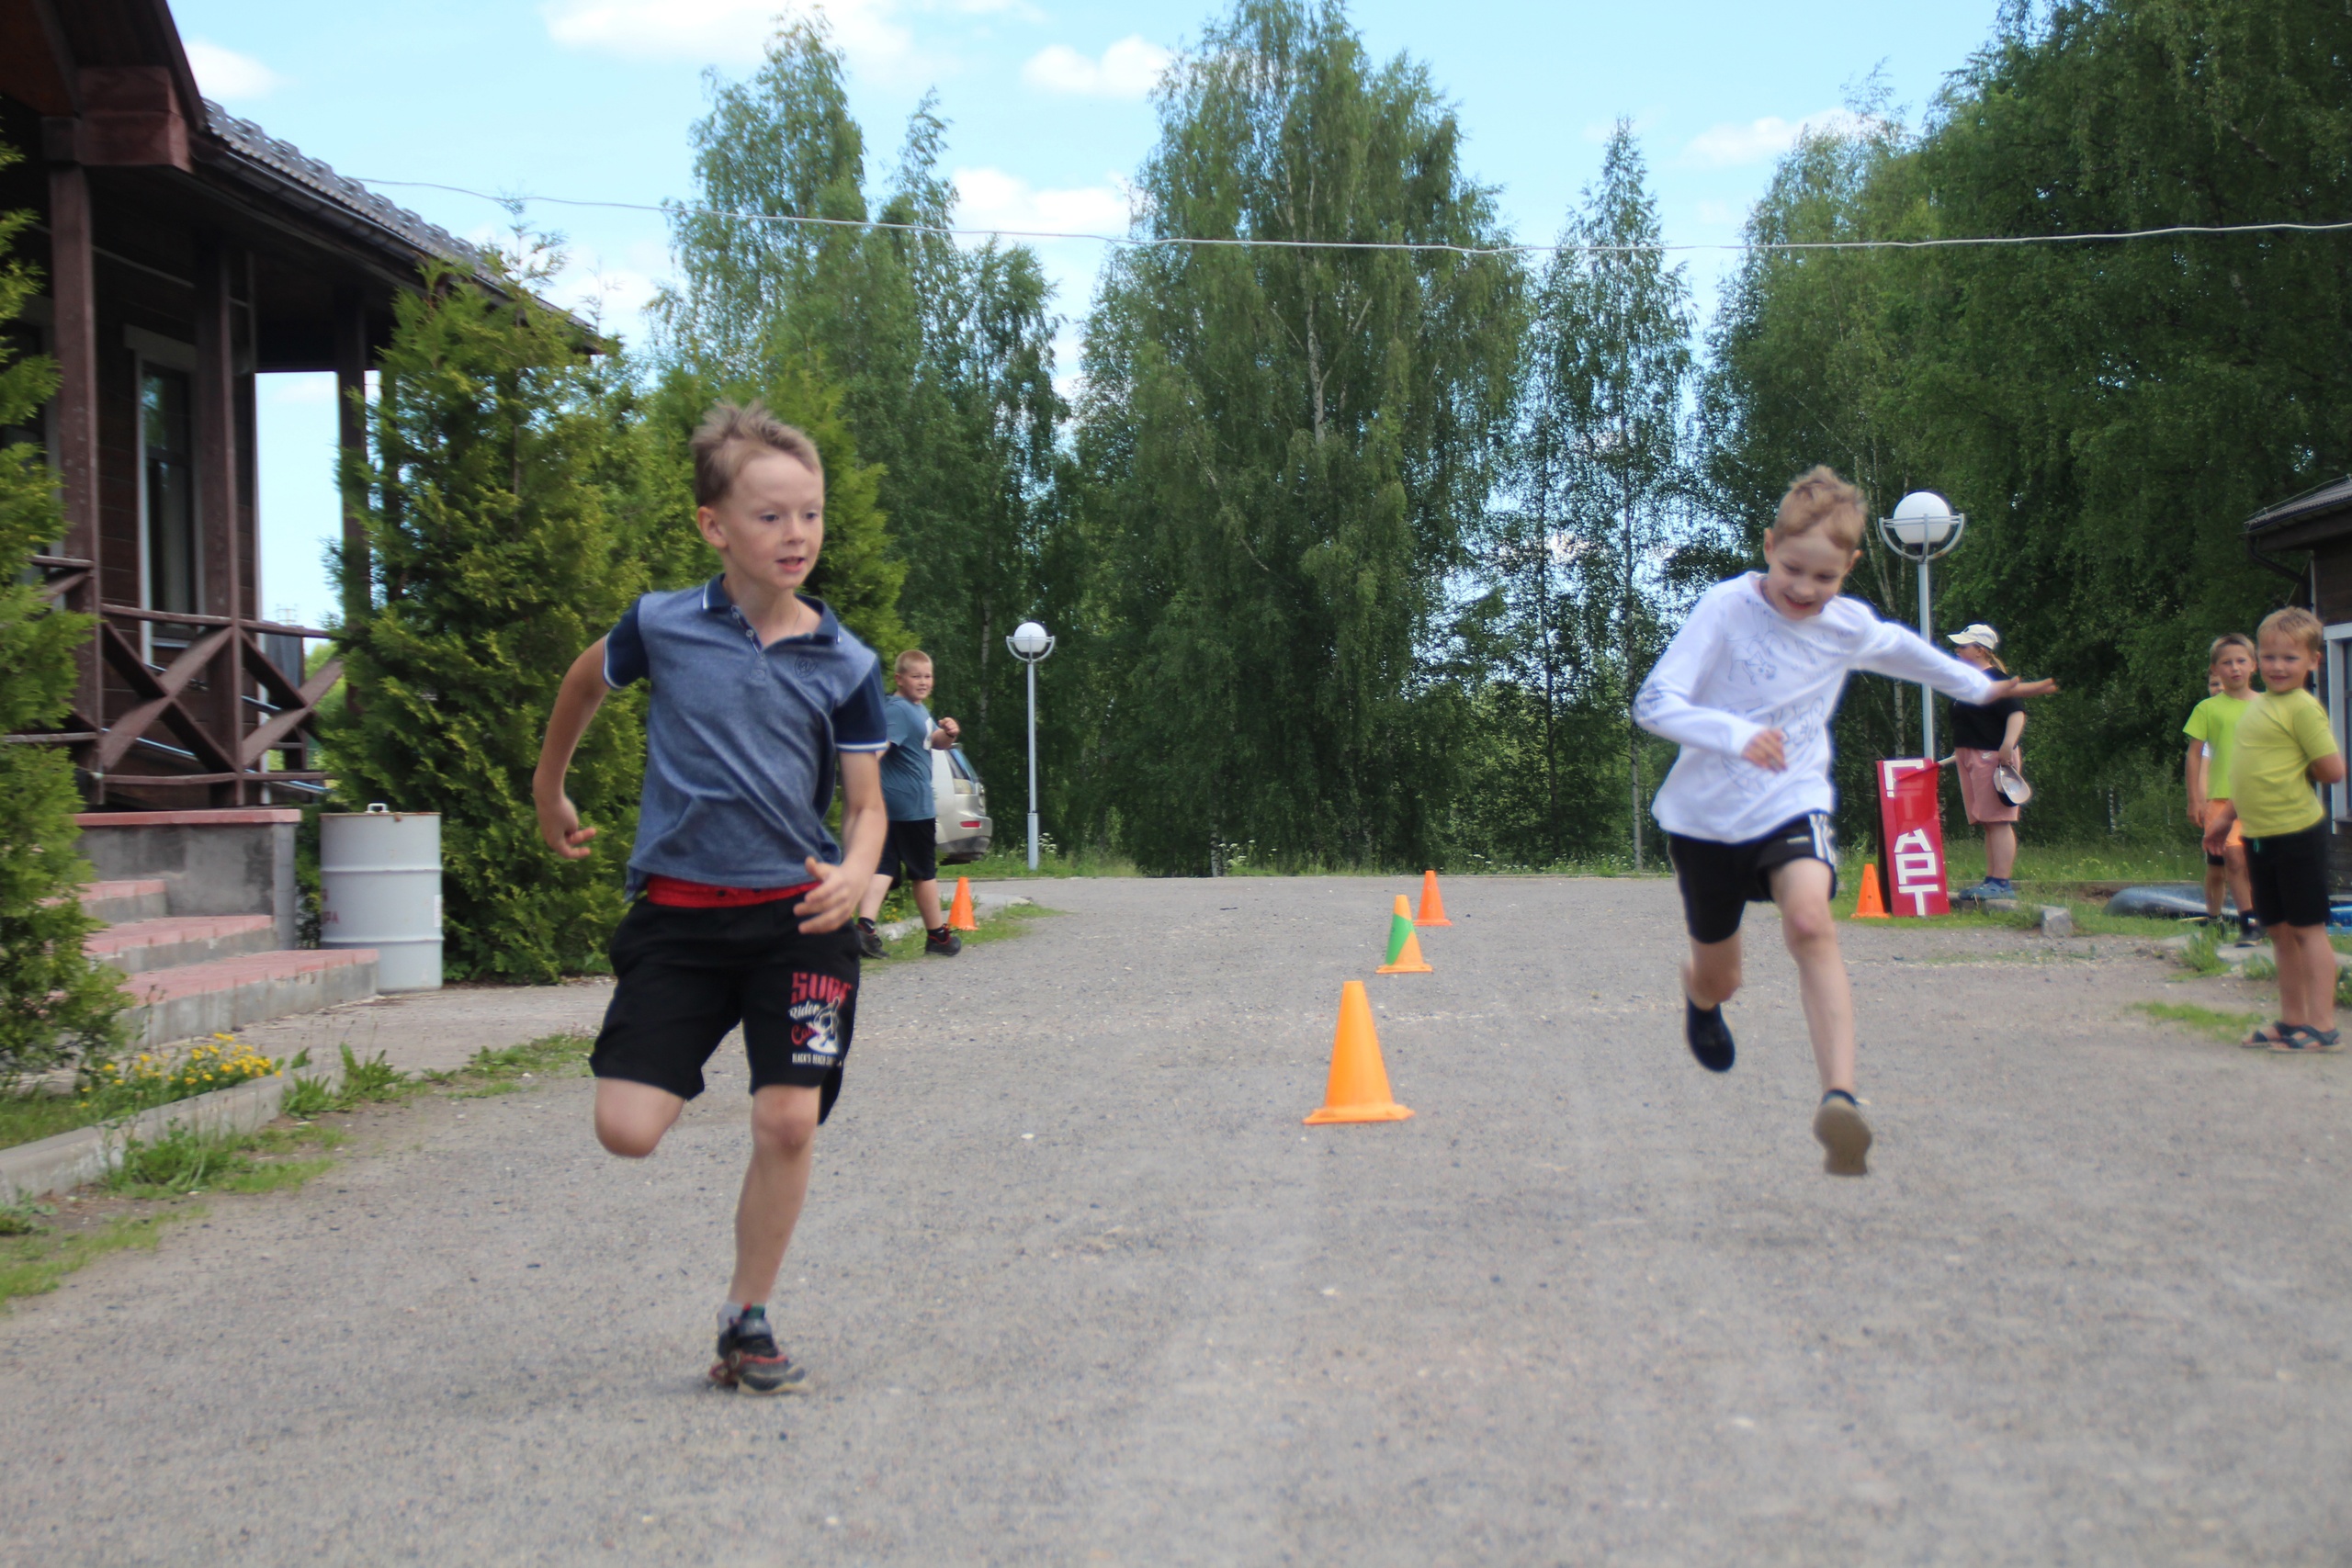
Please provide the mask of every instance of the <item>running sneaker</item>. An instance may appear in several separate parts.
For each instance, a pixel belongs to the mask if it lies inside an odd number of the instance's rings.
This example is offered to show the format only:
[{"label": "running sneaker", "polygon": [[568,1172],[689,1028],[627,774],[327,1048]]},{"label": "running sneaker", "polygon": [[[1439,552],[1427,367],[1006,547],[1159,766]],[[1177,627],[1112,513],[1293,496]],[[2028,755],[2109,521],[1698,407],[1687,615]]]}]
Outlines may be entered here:
[{"label": "running sneaker", "polygon": [[944,927],[927,933],[925,951],[928,955],[955,956],[962,951],[963,943],[961,936],[950,928]]},{"label": "running sneaker", "polygon": [[1867,1155],[1873,1137],[1852,1096],[1843,1091],[1830,1090],[1824,1095],[1814,1121],[1814,1134],[1826,1149],[1825,1171],[1831,1175],[1859,1177],[1868,1174]]},{"label": "running sneaker", "polygon": [[805,1370],[794,1364],[778,1346],[763,1310],[754,1309],[723,1325],[718,1339],[717,1360],[708,1374],[712,1382],[723,1387],[738,1387],[755,1395],[801,1392],[805,1382]]},{"label": "running sneaker", "polygon": [[2250,947],[2258,945],[2262,936],[2259,921],[2251,917],[2245,917],[2241,919],[2236,945],[2240,947]]},{"label": "running sneaker", "polygon": [[1713,1073],[1728,1073],[1735,1062],[1735,1043],[1724,1020],[1720,1005],[1702,1010],[1686,995],[1686,1038],[1692,1054],[1702,1066]]},{"label": "running sneaker", "polygon": [[859,945],[862,956],[870,959],[887,958],[887,948],[874,921],[860,916],[857,920]]}]

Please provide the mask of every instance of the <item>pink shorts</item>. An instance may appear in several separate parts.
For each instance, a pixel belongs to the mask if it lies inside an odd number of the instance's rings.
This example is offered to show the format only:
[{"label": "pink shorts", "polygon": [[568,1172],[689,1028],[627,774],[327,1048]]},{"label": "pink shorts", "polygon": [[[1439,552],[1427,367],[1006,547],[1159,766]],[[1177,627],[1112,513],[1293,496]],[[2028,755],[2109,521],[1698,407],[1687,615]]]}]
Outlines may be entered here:
[{"label": "pink shorts", "polygon": [[1994,778],[1999,754],[1996,750],[1968,748],[1956,749],[1956,766],[1968,822],[1978,825],[2016,822],[2019,818],[2019,808],[2005,800],[1995,788]]}]

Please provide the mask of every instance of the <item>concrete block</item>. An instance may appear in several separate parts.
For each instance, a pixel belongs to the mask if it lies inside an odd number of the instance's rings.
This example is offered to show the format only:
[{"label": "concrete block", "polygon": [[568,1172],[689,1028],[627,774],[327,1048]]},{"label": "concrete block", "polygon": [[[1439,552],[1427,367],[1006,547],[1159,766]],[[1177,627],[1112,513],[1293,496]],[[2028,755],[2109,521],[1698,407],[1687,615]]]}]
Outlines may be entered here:
[{"label": "concrete block", "polygon": [[2063,907],[2042,906],[2040,909],[2039,928],[2043,935],[2054,937],[2070,937],[2075,933],[2070,910]]},{"label": "concrete block", "polygon": [[[277,1117],[289,1079],[282,1073],[153,1109],[120,1123],[81,1129],[0,1151],[0,1203],[25,1202],[98,1180],[121,1164],[124,1151],[130,1140],[152,1144],[177,1126],[224,1137],[254,1131]],[[300,1076],[334,1089],[341,1086],[343,1071],[339,1059],[304,1068]]]},{"label": "concrete block", "polygon": [[235,1030],[259,1021],[364,999],[376,994],[377,955],[371,949],[277,951],[146,972],[126,979],[125,987],[136,1000],[124,1018],[133,1049],[152,1050],[170,1042]]},{"label": "concrete block", "polygon": [[298,892],[295,877],[295,838],[300,813],[288,807],[215,810],[83,813],[76,818],[83,832],[78,847],[104,881],[160,880],[165,884],[166,913],[174,915],[267,914],[275,922],[274,946],[291,949],[297,941]]}]

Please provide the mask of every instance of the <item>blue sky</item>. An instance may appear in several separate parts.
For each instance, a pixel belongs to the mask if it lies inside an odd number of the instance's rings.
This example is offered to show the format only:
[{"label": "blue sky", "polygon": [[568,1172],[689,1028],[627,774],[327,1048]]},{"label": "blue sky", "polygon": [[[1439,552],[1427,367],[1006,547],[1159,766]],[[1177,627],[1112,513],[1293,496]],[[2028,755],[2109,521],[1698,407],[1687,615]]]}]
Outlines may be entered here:
[{"label": "blue sky", "polygon": [[[686,128],[703,110],[705,68],[740,76],[755,62],[778,0],[177,0],[174,11],[207,93],[348,175],[644,204],[691,194]],[[1939,83],[1989,36],[1997,0],[1908,7],[1840,0],[1770,7],[1724,0],[1649,6],[1359,0],[1350,14],[1376,57],[1409,53],[1460,110],[1469,169],[1499,190],[1505,219],[1523,240],[1549,241],[1597,169],[1600,139],[1619,116],[1636,123],[1670,243],[1727,243],[1799,124],[1838,111],[1849,86],[1877,67],[1914,123]],[[869,168],[888,171],[909,113],[927,88],[938,91],[966,223],[1033,229],[1115,231],[1125,222],[1121,186],[1151,146],[1156,120],[1145,96],[1157,68],[1215,13],[1205,3],[1105,5],[1084,0],[832,0],[825,8],[850,64],[853,104],[869,140]],[[273,376],[262,389],[264,606],[315,625],[333,604],[318,558],[334,531],[331,381]],[[554,293],[633,337],[641,303],[667,271],[666,233],[658,213],[538,207],[531,221],[568,235],[572,264]],[[504,231],[505,215],[485,201],[385,185],[385,194],[457,232],[487,240]],[[1040,246],[1069,316],[1080,315],[1102,248],[1076,242]],[[1703,252],[1688,258],[1702,310],[1732,257]]]}]

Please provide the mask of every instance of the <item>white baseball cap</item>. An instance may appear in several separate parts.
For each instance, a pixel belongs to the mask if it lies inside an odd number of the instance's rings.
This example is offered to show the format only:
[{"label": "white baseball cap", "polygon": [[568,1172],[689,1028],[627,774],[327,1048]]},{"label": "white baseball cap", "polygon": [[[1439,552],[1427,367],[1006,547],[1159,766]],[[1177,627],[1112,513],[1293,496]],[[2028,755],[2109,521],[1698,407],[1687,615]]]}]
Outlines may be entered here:
[{"label": "white baseball cap", "polygon": [[1948,634],[1948,640],[1958,646],[1978,646],[1989,650],[1997,649],[2000,640],[1998,633],[1987,624],[1974,622],[1958,632]]}]

